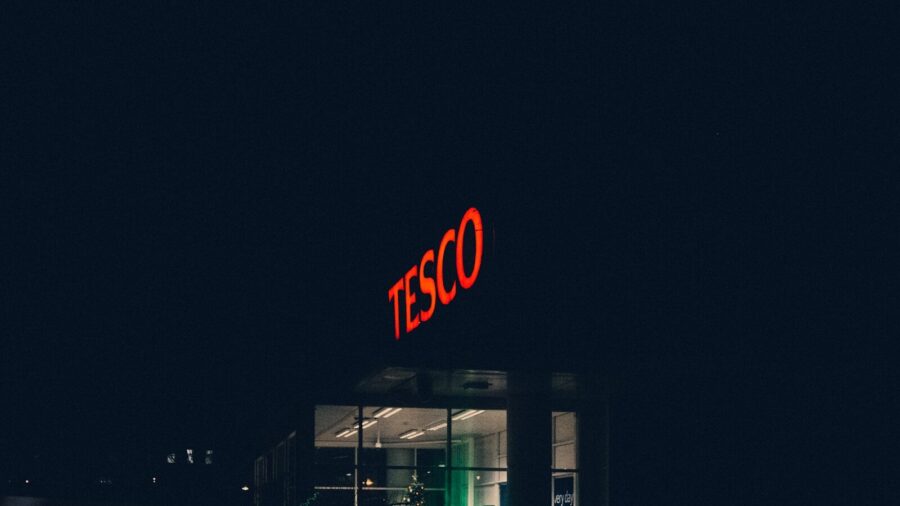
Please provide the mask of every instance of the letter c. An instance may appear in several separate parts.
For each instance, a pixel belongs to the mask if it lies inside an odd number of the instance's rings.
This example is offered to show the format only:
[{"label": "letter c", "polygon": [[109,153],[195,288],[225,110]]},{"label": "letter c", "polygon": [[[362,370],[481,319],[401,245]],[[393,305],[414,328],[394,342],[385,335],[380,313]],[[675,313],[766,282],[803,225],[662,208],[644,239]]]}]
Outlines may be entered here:
[{"label": "letter c", "polygon": [[444,256],[446,247],[448,243],[455,242],[455,229],[449,229],[444,235],[439,245],[435,275],[437,283],[437,288],[438,296],[443,305],[447,305],[452,301],[456,294],[456,282],[454,281],[449,292],[445,289],[443,274]]}]

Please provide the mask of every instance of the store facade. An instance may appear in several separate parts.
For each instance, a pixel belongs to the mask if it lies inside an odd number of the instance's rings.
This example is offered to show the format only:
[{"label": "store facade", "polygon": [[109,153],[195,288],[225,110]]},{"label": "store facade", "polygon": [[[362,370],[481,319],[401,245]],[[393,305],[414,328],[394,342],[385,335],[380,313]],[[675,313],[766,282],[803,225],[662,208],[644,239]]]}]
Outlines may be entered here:
[{"label": "store facade", "polygon": [[[608,424],[606,387],[602,367],[581,368],[575,360],[557,360],[539,353],[507,353],[503,343],[511,334],[503,331],[504,311],[515,299],[515,291],[503,290],[502,276],[497,276],[493,224],[475,208],[469,208],[457,225],[443,232],[387,290],[383,347],[391,352],[379,355],[374,365],[354,378],[350,388],[310,396],[292,408],[290,425],[257,456],[254,469],[254,506],[381,506],[426,504],[430,506],[571,506],[608,503]],[[568,371],[547,364],[575,364]]]},{"label": "store facade", "polygon": [[[414,391],[412,396],[383,396],[371,391],[358,397],[359,403],[307,405],[294,431],[256,459],[255,470],[256,505],[260,506],[302,504],[315,494],[315,502],[324,506],[375,506],[407,504],[410,487],[421,482],[426,504],[433,506],[508,506],[516,503],[514,497],[524,497],[527,503],[575,506],[585,499],[585,493],[605,496],[606,455],[586,452],[603,451],[608,436],[605,423],[583,426],[603,410],[603,400],[597,397],[591,409],[580,409],[564,389],[575,388],[572,375],[555,375],[551,380],[560,390],[540,391],[530,379],[525,391],[497,397],[498,388],[482,396],[448,396],[449,388],[421,378],[436,375],[446,377],[464,389],[492,387],[497,383],[518,381],[513,374],[494,371],[413,371],[401,368],[387,368],[381,373],[399,384],[431,383],[429,393]],[[533,499],[544,495],[546,502]]]}]

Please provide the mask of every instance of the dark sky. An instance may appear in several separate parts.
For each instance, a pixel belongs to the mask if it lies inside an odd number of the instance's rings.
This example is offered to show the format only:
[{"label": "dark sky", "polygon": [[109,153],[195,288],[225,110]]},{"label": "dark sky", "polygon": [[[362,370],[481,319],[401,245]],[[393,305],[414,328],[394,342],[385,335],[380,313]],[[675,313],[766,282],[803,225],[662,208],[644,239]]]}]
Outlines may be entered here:
[{"label": "dark sky", "polygon": [[[892,299],[883,296],[886,253],[877,243],[897,213],[876,146],[885,133],[871,114],[884,114],[884,90],[877,85],[888,51],[861,51],[885,25],[879,16],[834,9],[703,3],[488,8],[478,5],[267,6],[91,5],[4,6],[2,138],[3,240],[2,376],[5,455],[90,448],[149,448],[205,438],[239,448],[259,426],[259,416],[345,364],[361,364],[383,340],[382,303],[388,285],[472,204],[491,210],[500,230],[509,288],[535,290],[526,307],[553,311],[568,345],[625,359],[625,391],[651,400],[624,406],[642,429],[672,443],[681,457],[710,467],[709,454],[724,446],[743,453],[752,445],[736,434],[751,428],[767,450],[749,453],[746,481],[801,472],[804,466],[766,467],[780,444],[805,457],[865,462],[874,441],[857,441],[845,452],[823,449],[844,432],[836,423],[820,425],[801,443],[791,436],[807,416],[839,418],[838,412],[877,405],[885,391],[846,379],[872,375],[884,386],[888,369],[881,349]],[[660,407],[706,420],[683,438]],[[620,467],[640,476],[640,447]],[[739,458],[729,453],[722,474],[734,478]],[[573,293],[569,304],[548,296]],[[660,456],[645,466],[667,467]],[[860,310],[870,316],[843,319]]]}]

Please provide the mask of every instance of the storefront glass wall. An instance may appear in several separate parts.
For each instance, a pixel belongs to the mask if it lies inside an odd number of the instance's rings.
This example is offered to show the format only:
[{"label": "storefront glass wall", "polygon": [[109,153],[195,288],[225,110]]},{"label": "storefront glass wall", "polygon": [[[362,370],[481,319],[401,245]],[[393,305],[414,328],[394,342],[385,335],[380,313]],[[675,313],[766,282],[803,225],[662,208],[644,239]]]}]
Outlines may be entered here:
[{"label": "storefront glass wall", "polygon": [[572,412],[552,412],[552,443],[553,447],[552,458],[552,476],[553,506],[576,506],[577,490],[576,429],[576,414]]},{"label": "storefront glass wall", "polygon": [[[507,506],[507,446],[506,411],[462,408],[440,409],[403,407],[321,405],[316,407],[315,424],[315,487],[319,495],[319,506],[398,506],[406,500],[413,475],[424,485],[426,506]],[[553,413],[553,460],[550,464],[555,491],[563,494],[557,506],[574,506],[575,468],[575,448],[574,413]]]}]

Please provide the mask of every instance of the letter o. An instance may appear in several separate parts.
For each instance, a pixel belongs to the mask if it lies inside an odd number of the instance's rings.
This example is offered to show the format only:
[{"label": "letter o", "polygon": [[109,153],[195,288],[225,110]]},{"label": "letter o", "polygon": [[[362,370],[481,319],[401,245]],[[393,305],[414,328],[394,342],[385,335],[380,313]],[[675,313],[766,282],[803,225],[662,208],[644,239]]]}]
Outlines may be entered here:
[{"label": "letter o", "polygon": [[[456,266],[459,283],[464,289],[470,288],[474,283],[479,273],[481,265],[483,252],[483,226],[480,214],[476,208],[472,207],[463,215],[456,237]],[[463,249],[465,229],[468,222],[472,222],[473,227],[475,231],[475,259],[474,266],[470,275],[466,275],[464,271],[463,254]]]}]

